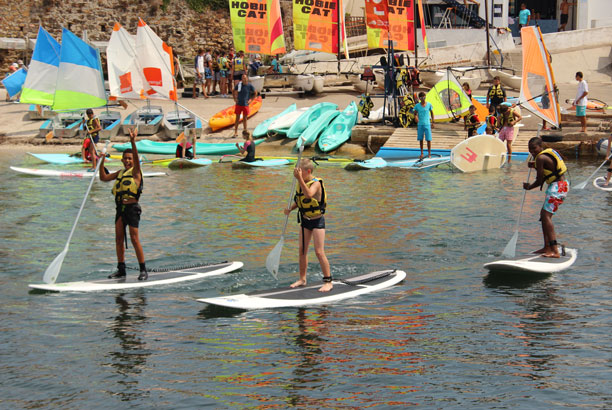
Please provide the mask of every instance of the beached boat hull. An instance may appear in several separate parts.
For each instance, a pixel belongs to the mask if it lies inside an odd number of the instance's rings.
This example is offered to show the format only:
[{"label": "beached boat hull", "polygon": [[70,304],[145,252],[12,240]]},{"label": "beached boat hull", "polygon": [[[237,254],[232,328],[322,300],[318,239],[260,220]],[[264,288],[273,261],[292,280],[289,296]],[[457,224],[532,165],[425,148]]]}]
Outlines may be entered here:
[{"label": "beached boat hull", "polygon": [[72,138],[76,136],[79,130],[80,121],[84,118],[84,111],[76,111],[74,112],[67,112],[59,113],[54,117],[44,122],[39,129],[39,137],[45,137],[52,130],[55,138]]},{"label": "beached boat hull", "polygon": [[265,80],[264,76],[256,76],[252,77],[249,77],[249,82],[255,89],[259,94],[262,90],[264,86]]},{"label": "beached boat hull", "polygon": [[492,77],[499,76],[501,82],[503,86],[515,89],[519,91],[521,87],[522,77],[510,74],[498,69],[489,69],[489,73]]},{"label": "beached boat hull", "polygon": [[125,118],[122,124],[122,130],[125,135],[129,135],[129,130],[136,128],[138,129],[138,135],[153,135],[160,131],[159,130],[163,121],[163,110],[161,106],[145,106],[133,112]]},{"label": "beached boat hull", "polygon": [[312,90],[314,86],[314,75],[307,74],[305,75],[297,75],[293,87],[294,89],[303,91],[308,92],[312,91]]},{"label": "beached boat hull", "polygon": [[202,121],[190,112],[182,110],[174,110],[165,114],[163,120],[165,140],[174,140],[184,131],[186,136],[195,133],[195,137],[198,138],[202,135]]},{"label": "beached boat hull", "polygon": [[31,120],[44,120],[53,118],[57,113],[48,106],[38,106],[38,109],[36,104],[32,104],[29,106],[28,117]]}]

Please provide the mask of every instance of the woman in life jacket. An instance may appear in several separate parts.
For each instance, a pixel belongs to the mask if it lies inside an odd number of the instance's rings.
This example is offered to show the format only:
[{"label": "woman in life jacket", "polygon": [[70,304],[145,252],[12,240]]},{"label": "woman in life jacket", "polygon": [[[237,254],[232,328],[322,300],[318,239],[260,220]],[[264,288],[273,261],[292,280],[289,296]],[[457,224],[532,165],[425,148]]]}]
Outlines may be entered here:
[{"label": "woman in life jacket", "polygon": [[260,159],[255,158],[255,144],[251,134],[247,131],[245,129],[242,133],[242,135],[245,140],[243,144],[236,143],[236,146],[239,150],[242,155],[246,156],[239,161],[248,162],[253,162]]}]

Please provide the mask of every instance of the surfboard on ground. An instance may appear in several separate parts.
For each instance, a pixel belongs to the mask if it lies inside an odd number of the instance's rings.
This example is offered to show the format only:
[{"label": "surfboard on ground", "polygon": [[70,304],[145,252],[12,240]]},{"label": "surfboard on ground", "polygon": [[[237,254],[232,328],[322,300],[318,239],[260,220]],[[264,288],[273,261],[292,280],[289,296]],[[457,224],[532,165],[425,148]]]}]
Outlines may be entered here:
[{"label": "surfboard on ground", "polygon": [[410,169],[419,170],[432,168],[440,165],[445,164],[450,162],[450,156],[445,156],[441,157],[437,157],[418,159],[405,160],[389,161],[386,162],[388,167],[396,167],[406,169]]},{"label": "surfboard on ground", "polygon": [[530,274],[548,274],[562,271],[570,267],[576,261],[577,253],[576,249],[567,248],[564,255],[559,258],[554,258],[544,257],[540,254],[531,253],[513,258],[504,259],[484,264],[484,268],[488,270],[492,273],[507,273]]},{"label": "surfboard on ground", "polygon": [[487,135],[480,135],[466,139],[459,143],[451,150],[450,161],[455,167],[463,172],[473,172],[499,168],[505,164],[507,155],[507,149],[505,143],[493,136]]},{"label": "surfboard on ground", "polygon": [[254,139],[261,138],[267,136],[268,130],[270,125],[276,120],[296,110],[297,108],[296,104],[294,103],[287,108],[279,114],[276,115],[263,121],[257,125],[252,134]]},{"label": "surfboard on ground", "polygon": [[168,166],[171,169],[184,169],[195,168],[209,165],[213,162],[210,159],[204,158],[189,159],[185,158],[176,158],[169,163]]},{"label": "surfboard on ground", "polygon": [[264,167],[274,167],[287,165],[292,162],[287,159],[282,159],[266,159],[256,160],[251,162],[241,161],[240,160],[232,162],[232,168],[241,168]]},{"label": "surfboard on ground", "polygon": [[138,281],[138,272],[130,273],[129,271],[126,278],[118,279],[106,279],[48,284],[30,284],[29,287],[33,289],[60,292],[93,292],[148,287],[172,284],[196,280],[228,273],[242,268],[243,262],[224,262],[215,264],[204,264],[182,268],[153,270],[149,271],[149,276],[147,281]]},{"label": "surfboard on ground", "polygon": [[[95,174],[98,178],[98,173],[91,172],[87,171],[77,171],[48,169],[44,169],[24,168],[11,166],[10,169],[23,174],[31,175],[35,176],[52,177],[63,177],[86,178],[91,178]],[[143,177],[150,177],[167,176],[168,174],[164,172],[143,172]],[[115,170],[111,170],[110,173],[116,172]]]},{"label": "surfboard on ground", "polygon": [[365,170],[379,168],[383,168],[387,166],[387,162],[383,159],[379,157],[374,157],[367,160],[362,161],[360,160],[356,160],[347,164],[344,169],[352,171],[361,170]]},{"label": "surfboard on ground", "polygon": [[197,301],[214,305],[245,310],[286,307],[309,306],[330,303],[385,289],[400,282],[406,277],[406,272],[399,270],[384,270],[342,279],[333,280],[333,289],[328,292],[318,292],[323,283],[294,288],[285,287],[229,296],[198,299]]},{"label": "surfboard on ground", "polygon": [[593,180],[593,184],[595,187],[604,191],[612,191],[612,178],[608,185],[604,185],[605,183],[605,177],[598,177]]}]

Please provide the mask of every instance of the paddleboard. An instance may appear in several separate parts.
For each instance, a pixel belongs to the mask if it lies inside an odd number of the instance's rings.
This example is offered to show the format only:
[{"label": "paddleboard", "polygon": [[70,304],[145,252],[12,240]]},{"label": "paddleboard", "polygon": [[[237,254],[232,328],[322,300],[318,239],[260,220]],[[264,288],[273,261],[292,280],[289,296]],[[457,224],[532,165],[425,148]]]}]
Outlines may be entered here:
[{"label": "paddleboard", "polygon": [[595,187],[604,191],[612,191],[612,178],[611,180],[607,186],[604,185],[605,181],[605,177],[599,177],[593,180],[593,184]]},{"label": "paddleboard", "polygon": [[353,171],[358,170],[365,170],[378,168],[382,168],[387,166],[387,162],[383,159],[379,157],[373,157],[373,158],[363,161],[356,160],[356,161],[348,163],[344,168],[345,170],[349,170]]},{"label": "paddleboard", "polygon": [[28,154],[42,161],[49,163],[61,165],[80,163],[85,162],[79,157],[72,156],[68,154],[63,154],[59,153],[55,154],[41,154],[28,152]]},{"label": "paddleboard", "polygon": [[243,266],[243,262],[222,262],[224,263],[194,266],[178,269],[151,271],[150,270],[148,280],[139,282],[137,270],[133,273],[129,272],[126,278],[120,279],[103,279],[91,281],[83,281],[47,284],[30,284],[29,287],[34,289],[58,292],[93,292],[147,287],[177,283],[202,279],[208,277],[225,274],[239,269]]},{"label": "paddleboard", "polygon": [[289,164],[291,161],[287,159],[269,159],[265,160],[258,160],[250,162],[242,161],[236,161],[232,162],[232,168],[241,168],[264,167],[270,167],[283,166]]},{"label": "paddleboard", "polygon": [[195,168],[209,165],[213,162],[210,159],[204,158],[189,159],[185,158],[176,158],[169,163],[168,166],[171,169],[182,169]]},{"label": "paddleboard", "polygon": [[330,303],[385,289],[398,283],[406,277],[406,272],[399,270],[385,270],[333,281],[333,289],[328,292],[318,292],[323,283],[295,288],[284,287],[245,294],[241,294],[221,297],[197,299],[198,302],[207,303],[213,305],[245,310],[287,307],[306,306]]},{"label": "paddleboard", "polygon": [[[36,176],[66,177],[85,178],[91,178],[94,174],[98,177],[97,173],[85,171],[70,171],[64,170],[44,169],[24,168],[11,166],[10,169],[20,173]],[[164,172],[143,172],[143,177],[150,177],[167,176],[168,174]],[[114,172],[116,171],[111,170],[110,173]]]},{"label": "paddleboard", "polygon": [[387,166],[393,167],[397,167],[407,169],[426,169],[438,166],[450,162],[450,156],[446,156],[444,157],[438,157],[418,159],[405,160],[395,161],[387,161]]},{"label": "paddleboard", "polygon": [[450,157],[450,161],[455,167],[463,172],[473,172],[492,169],[499,168],[505,164],[507,155],[507,149],[505,143],[493,136],[487,135],[480,135],[466,139],[458,144],[451,150]]},{"label": "paddleboard", "polygon": [[545,274],[559,272],[568,268],[574,263],[577,257],[577,250],[568,248],[565,251],[565,255],[558,258],[552,258],[544,257],[539,254],[531,254],[490,262],[483,265],[490,273],[520,273]]}]

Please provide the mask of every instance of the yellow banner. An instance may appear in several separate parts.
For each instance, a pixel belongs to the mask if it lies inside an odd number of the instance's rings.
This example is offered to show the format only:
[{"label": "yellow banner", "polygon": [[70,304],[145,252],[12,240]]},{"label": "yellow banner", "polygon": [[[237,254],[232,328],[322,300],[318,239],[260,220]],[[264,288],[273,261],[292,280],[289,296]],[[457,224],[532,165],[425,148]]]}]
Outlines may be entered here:
[{"label": "yellow banner", "polygon": [[272,55],[280,53],[285,53],[285,46],[279,0],[229,0],[230,13],[232,25],[234,45],[236,51],[243,51],[246,53],[254,53]]}]

